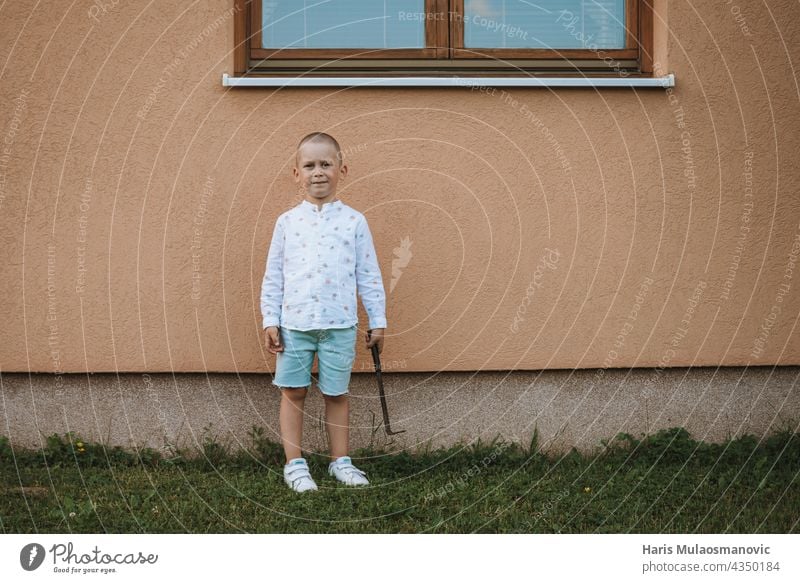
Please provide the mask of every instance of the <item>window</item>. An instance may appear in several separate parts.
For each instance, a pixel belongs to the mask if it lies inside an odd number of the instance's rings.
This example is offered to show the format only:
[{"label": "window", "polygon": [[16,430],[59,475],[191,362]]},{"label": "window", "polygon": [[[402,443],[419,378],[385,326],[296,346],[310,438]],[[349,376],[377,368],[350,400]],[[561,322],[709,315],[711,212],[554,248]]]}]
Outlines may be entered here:
[{"label": "window", "polygon": [[279,76],[304,75],[324,76],[337,75],[529,75],[539,73],[573,75],[652,76],[652,0],[234,0],[237,5],[235,67],[237,75]]}]

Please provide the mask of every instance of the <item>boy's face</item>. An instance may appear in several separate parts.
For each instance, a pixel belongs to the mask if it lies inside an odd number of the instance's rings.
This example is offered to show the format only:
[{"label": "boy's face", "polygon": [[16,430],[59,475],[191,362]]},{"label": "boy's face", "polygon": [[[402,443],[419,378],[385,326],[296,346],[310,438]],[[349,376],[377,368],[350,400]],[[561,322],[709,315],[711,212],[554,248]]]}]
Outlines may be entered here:
[{"label": "boy's face", "polygon": [[300,147],[296,156],[296,162],[293,172],[296,182],[300,185],[306,200],[313,203],[320,204],[334,200],[337,189],[338,181],[347,175],[347,166],[340,163],[335,147],[330,143],[320,140],[310,140]]}]

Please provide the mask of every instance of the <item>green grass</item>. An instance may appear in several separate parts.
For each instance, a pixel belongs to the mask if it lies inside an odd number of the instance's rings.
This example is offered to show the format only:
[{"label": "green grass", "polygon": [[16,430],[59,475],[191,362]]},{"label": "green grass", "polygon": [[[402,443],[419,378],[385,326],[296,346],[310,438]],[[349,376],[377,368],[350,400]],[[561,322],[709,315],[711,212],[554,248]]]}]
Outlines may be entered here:
[{"label": "green grass", "polygon": [[0,533],[211,533],[234,532],[285,533],[377,533],[381,532],[494,533],[800,533],[800,434],[784,431],[760,441],[749,435],[719,445],[694,441],[684,429],[674,428],[640,439],[623,433],[596,454],[586,457],[575,450],[564,456],[549,457],[539,452],[535,437],[529,448],[500,441],[416,453],[357,450],[350,454],[371,479],[371,488],[350,488],[328,477],[326,456],[306,454],[320,491],[299,495],[289,490],[282,480],[282,447],[263,438],[263,431],[254,428],[248,450],[230,454],[213,440],[206,439],[201,457],[165,456],[148,449],[135,452],[82,442],[75,435],[51,436],[42,450],[12,450],[7,438],[0,438]]}]

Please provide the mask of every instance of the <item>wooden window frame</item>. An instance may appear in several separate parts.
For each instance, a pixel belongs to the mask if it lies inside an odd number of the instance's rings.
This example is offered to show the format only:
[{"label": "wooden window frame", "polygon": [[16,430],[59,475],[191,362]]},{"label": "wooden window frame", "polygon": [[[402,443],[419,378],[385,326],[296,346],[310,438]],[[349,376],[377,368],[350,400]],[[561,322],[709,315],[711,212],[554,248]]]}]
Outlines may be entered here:
[{"label": "wooden window frame", "polygon": [[588,74],[621,77],[653,77],[653,0],[626,0],[626,46],[621,49],[577,49],[463,48],[463,18],[453,15],[463,15],[464,0],[425,0],[425,12],[438,17],[426,19],[426,48],[416,49],[261,49],[261,0],[234,0],[235,7],[234,36],[234,67],[236,76],[347,76],[355,73],[361,76],[430,76],[447,75],[470,76],[529,76],[539,74],[571,76]]}]

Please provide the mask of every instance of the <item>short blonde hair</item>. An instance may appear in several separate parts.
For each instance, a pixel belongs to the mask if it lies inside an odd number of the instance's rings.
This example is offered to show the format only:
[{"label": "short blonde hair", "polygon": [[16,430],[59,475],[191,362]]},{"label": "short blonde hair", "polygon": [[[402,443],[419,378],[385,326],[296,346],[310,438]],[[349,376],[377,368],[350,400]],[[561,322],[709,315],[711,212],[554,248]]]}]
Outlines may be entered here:
[{"label": "short blonde hair", "polygon": [[333,145],[336,150],[337,159],[341,165],[342,159],[341,149],[338,141],[328,134],[323,132],[313,132],[303,137],[298,144],[297,151],[306,143],[313,140],[327,142]]}]

